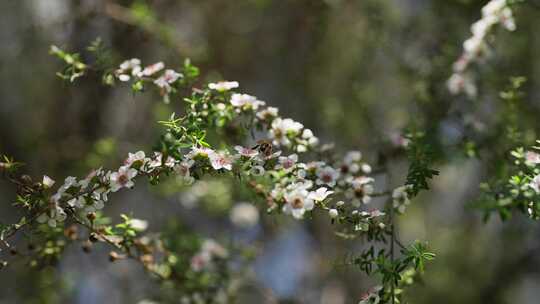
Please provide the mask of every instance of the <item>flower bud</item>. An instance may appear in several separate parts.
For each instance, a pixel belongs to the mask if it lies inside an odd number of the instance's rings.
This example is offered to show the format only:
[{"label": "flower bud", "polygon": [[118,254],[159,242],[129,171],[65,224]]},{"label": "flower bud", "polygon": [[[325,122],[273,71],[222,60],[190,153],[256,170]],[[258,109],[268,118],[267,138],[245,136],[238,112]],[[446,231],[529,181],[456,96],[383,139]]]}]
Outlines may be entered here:
[{"label": "flower bud", "polygon": [[84,242],[82,246],[82,250],[86,253],[90,253],[92,248],[92,242],[91,242],[87,240],[87,241]]},{"label": "flower bud", "polygon": [[89,237],[89,241],[91,241],[93,243],[97,242],[99,240],[97,234],[95,233],[90,233]]},{"label": "flower bud", "polygon": [[334,209],[331,209],[327,212],[329,212],[329,216],[333,219],[338,217],[339,215],[338,210]]},{"label": "flower bud", "polygon": [[109,261],[111,262],[115,262],[115,261],[120,259],[122,258],[117,252],[111,251],[109,254]]},{"label": "flower bud", "polygon": [[94,212],[88,212],[86,216],[89,221],[92,222],[96,219],[96,213]]}]

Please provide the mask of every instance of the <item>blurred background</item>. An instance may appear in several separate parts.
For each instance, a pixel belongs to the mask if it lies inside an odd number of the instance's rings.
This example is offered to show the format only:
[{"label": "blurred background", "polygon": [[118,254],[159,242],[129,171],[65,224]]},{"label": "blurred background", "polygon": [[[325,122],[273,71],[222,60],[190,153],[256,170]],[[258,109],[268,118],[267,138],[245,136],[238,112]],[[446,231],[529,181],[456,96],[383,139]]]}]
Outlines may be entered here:
[{"label": "blurred background", "polygon": [[[451,65],[460,55],[462,42],[470,36],[470,25],[480,17],[480,9],[487,1],[463,0],[222,0],[0,0],[0,151],[26,164],[25,171],[36,177],[46,174],[59,181],[68,175],[83,176],[93,167],[116,168],[128,152],[151,149],[161,131],[156,121],[164,118],[176,108],[161,103],[158,94],[148,93],[134,96],[128,88],[101,86],[99,76],[86,77],[73,85],[64,84],[55,74],[63,66],[47,53],[51,43],[80,53],[98,36],[112,49],[115,60],[138,57],[148,64],[162,60],[169,66],[180,66],[186,57],[201,68],[203,80],[239,80],[242,90],[280,108],[280,114],[302,122],[325,142],[334,142],[339,149],[360,149],[368,161],[409,126],[424,130],[435,149],[440,176],[433,181],[432,190],[415,199],[406,214],[399,219],[399,233],[402,241],[427,240],[438,258],[428,266],[424,279],[407,292],[408,303],[537,303],[540,292],[540,225],[517,215],[503,225],[495,215],[484,222],[482,212],[471,207],[479,194],[478,184],[496,175],[507,149],[500,132],[511,122],[525,130],[524,142],[538,137],[540,106],[540,1],[531,0],[515,9],[517,32],[497,31],[491,58],[476,70],[480,92],[476,101],[449,95],[444,84],[452,71]],[[205,235],[250,244],[259,252],[250,268],[250,280],[241,286],[239,303],[310,303],[333,304],[357,303],[362,293],[376,284],[357,270],[333,265],[360,246],[335,238],[326,217],[300,222],[281,216],[262,216],[257,224],[239,228],[229,219],[228,210],[243,199],[230,196],[231,181],[208,180],[183,193],[170,188],[144,186],[115,195],[105,212],[114,216],[123,212],[150,221],[149,231],[159,231],[166,222],[175,220]],[[137,264],[127,261],[109,264],[105,247],[86,256],[78,247],[68,248],[59,266],[36,271],[16,264],[0,272],[0,303],[134,303],[151,297],[156,285]],[[497,97],[511,76],[526,76],[525,97],[513,110],[518,121],[507,122],[509,108]],[[16,217],[14,188],[0,180],[1,222],[13,222]],[[406,159],[398,156],[390,160],[394,185],[403,184],[407,166]]]}]

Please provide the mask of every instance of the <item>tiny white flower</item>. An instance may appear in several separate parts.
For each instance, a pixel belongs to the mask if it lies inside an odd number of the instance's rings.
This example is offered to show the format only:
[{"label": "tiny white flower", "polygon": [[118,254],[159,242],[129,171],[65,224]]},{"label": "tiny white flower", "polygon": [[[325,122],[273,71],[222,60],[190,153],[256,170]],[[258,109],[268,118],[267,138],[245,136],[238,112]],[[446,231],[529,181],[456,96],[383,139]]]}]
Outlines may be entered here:
[{"label": "tiny white flower", "polygon": [[540,164],[540,154],[532,151],[527,151],[525,154],[525,163],[530,166],[533,166],[537,164]]},{"label": "tiny white flower", "polygon": [[237,226],[244,228],[253,227],[258,223],[259,219],[259,213],[258,209],[251,204],[247,203],[237,203],[231,210],[230,214],[230,218],[231,222]]},{"label": "tiny white flower", "polygon": [[45,188],[51,188],[55,183],[55,181],[48,176],[46,175],[43,176],[42,184],[44,187]]},{"label": "tiny white flower", "polygon": [[268,107],[256,113],[257,118],[261,119],[262,120],[267,120],[272,118],[277,117],[278,113],[278,108],[272,107]]},{"label": "tiny white flower", "polygon": [[280,168],[287,169],[292,169],[298,160],[298,155],[296,154],[291,154],[291,155],[284,157],[286,156],[280,156],[278,159],[278,164],[277,168],[280,169]]},{"label": "tiny white flower", "polygon": [[257,150],[245,147],[239,146],[235,146],[234,149],[238,152],[240,156],[242,156],[250,158],[257,156],[259,153]]},{"label": "tiny white flower", "polygon": [[344,163],[348,165],[352,164],[352,163],[360,161],[362,157],[362,155],[360,151],[350,151],[348,152],[347,152],[344,158]]},{"label": "tiny white flower", "polygon": [[273,144],[277,146],[281,145],[286,146],[290,146],[291,142],[288,136],[296,136],[304,126],[300,123],[288,118],[284,119],[280,118],[276,118],[276,119],[272,121],[271,128],[269,132],[269,137],[273,139]]},{"label": "tiny white flower", "polygon": [[536,193],[540,193],[540,175],[536,175],[531,181],[528,185],[531,189],[533,189]]},{"label": "tiny white flower", "polygon": [[125,82],[129,81],[131,77],[129,76],[131,75],[124,74],[120,74],[118,77],[119,80],[123,82]]},{"label": "tiny white flower", "polygon": [[50,209],[40,215],[36,220],[40,223],[46,223],[51,227],[56,227],[58,222],[63,222],[67,217],[67,216],[64,210],[56,204],[54,204]]},{"label": "tiny white flower", "polygon": [[139,74],[140,77],[145,76],[150,76],[158,72],[164,68],[165,66],[163,62],[158,62],[156,63],[151,65],[144,68]]},{"label": "tiny white flower", "polygon": [[328,212],[330,217],[333,218],[333,219],[338,217],[339,215],[339,214],[338,210],[334,209],[330,209]]},{"label": "tiny white flower", "polygon": [[155,84],[163,90],[163,93],[167,93],[167,94],[171,92],[171,87],[170,85],[179,79],[183,75],[171,69],[167,69],[162,76],[161,76],[154,81],[154,85]]},{"label": "tiny white flower", "polygon": [[259,100],[254,96],[253,96],[246,94],[240,94],[236,93],[231,96],[231,98],[230,103],[236,108],[257,110],[260,106],[264,106],[264,102]]},{"label": "tiny white flower", "polygon": [[130,227],[137,231],[144,231],[146,230],[148,226],[148,222],[144,220],[138,219],[132,218],[134,219],[130,219],[129,222]]},{"label": "tiny white flower", "polygon": [[404,213],[406,208],[410,203],[410,202],[407,191],[409,188],[409,186],[402,186],[393,190],[392,196],[393,202],[393,207],[400,213]]},{"label": "tiny white flower", "polygon": [[110,175],[111,191],[115,192],[122,188],[130,188],[134,186],[134,182],[132,180],[137,174],[137,170],[133,169],[128,166],[121,166],[118,171],[113,173]]},{"label": "tiny white flower", "polygon": [[329,166],[325,166],[327,167],[322,168],[317,171],[317,175],[318,179],[317,179],[316,183],[320,185],[327,185],[331,187],[333,187],[336,185],[336,181],[339,177],[339,172],[333,168]]},{"label": "tiny white flower", "polygon": [[230,157],[229,156],[222,153],[221,153],[216,152],[209,155],[210,162],[212,167],[216,170],[222,169],[231,170],[232,168],[232,161]]},{"label": "tiny white flower", "polygon": [[308,197],[308,191],[303,188],[299,188],[289,192],[285,193],[284,197],[287,203],[283,207],[283,212],[287,214],[292,214],[294,218],[298,219],[302,219],[306,211],[311,211],[314,207],[314,201]]},{"label": "tiny white flower", "polygon": [[130,166],[135,162],[140,161],[144,162],[145,158],[146,157],[144,152],[143,151],[139,151],[135,153],[128,153],[128,158],[124,161],[124,165]]},{"label": "tiny white flower", "polygon": [[325,187],[320,187],[320,188],[313,192],[310,192],[308,196],[311,199],[315,201],[320,202],[324,200],[330,195],[335,192],[333,191],[327,191],[329,190]]},{"label": "tiny white flower", "polygon": [[232,89],[237,88],[239,87],[239,83],[235,81],[221,81],[216,83],[211,83],[207,86],[211,89],[216,90],[220,92],[228,91]]}]

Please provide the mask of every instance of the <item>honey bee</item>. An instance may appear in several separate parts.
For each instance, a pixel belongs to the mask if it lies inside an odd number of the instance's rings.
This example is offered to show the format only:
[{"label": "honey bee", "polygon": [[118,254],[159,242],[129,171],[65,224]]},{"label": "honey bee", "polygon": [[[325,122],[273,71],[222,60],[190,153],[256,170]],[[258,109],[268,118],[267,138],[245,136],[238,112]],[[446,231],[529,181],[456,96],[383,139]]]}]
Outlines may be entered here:
[{"label": "honey bee", "polygon": [[273,152],[273,148],[272,144],[270,140],[262,139],[264,140],[258,140],[255,146],[252,147],[252,149],[256,149],[261,153],[267,157],[269,157],[271,156]]}]

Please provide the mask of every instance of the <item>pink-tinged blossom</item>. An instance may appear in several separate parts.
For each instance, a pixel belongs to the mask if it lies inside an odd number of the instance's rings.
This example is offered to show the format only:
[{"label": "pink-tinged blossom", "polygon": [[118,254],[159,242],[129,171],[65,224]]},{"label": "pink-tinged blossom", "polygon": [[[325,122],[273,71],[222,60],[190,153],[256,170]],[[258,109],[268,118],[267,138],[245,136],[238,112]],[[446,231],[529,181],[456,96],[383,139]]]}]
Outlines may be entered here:
[{"label": "pink-tinged blossom", "polygon": [[537,164],[540,164],[540,154],[532,151],[527,151],[525,154],[525,163],[530,166],[533,166]]},{"label": "pink-tinged blossom", "polygon": [[333,188],[336,184],[336,182],[340,175],[338,171],[333,168],[329,166],[325,166],[327,167],[322,168],[317,171],[317,175],[318,179],[317,178],[316,183],[319,185],[327,185]]},{"label": "pink-tinged blossom", "polygon": [[139,76],[150,76],[158,72],[164,68],[165,66],[163,62],[158,62],[156,63],[151,65],[144,68],[139,74]]},{"label": "pink-tinged blossom", "polygon": [[140,161],[144,163],[145,157],[146,157],[144,152],[143,151],[139,151],[135,153],[128,153],[128,158],[124,161],[124,165],[130,166],[134,163],[138,161]]},{"label": "pink-tinged blossom", "polygon": [[115,72],[119,80],[125,82],[130,80],[132,76],[136,76],[141,70],[141,62],[140,60],[136,58],[132,58],[121,63],[119,67]]},{"label": "pink-tinged blossom", "polygon": [[244,157],[251,158],[256,156],[260,153],[257,150],[246,147],[238,146],[236,146],[233,148],[237,151],[239,155]]},{"label": "pink-tinged blossom", "polygon": [[294,167],[298,160],[298,155],[296,154],[292,154],[288,156],[281,156],[278,158],[278,162],[277,169],[282,169],[280,168],[286,169],[290,169]]},{"label": "pink-tinged blossom", "polygon": [[528,185],[531,189],[533,189],[537,194],[540,193],[540,175],[536,175],[531,181]]},{"label": "pink-tinged blossom", "polygon": [[512,12],[509,6],[509,0],[490,0],[482,9],[482,18],[474,23],[471,27],[472,36],[463,43],[463,53],[453,65],[454,73],[446,83],[451,94],[459,94],[464,93],[471,97],[475,97],[477,89],[475,84],[471,77],[466,75],[466,71],[472,63],[479,62],[490,53],[487,41],[487,37],[494,27],[499,24],[510,31],[514,31],[516,27]]},{"label": "pink-tinged blossom", "polygon": [[291,142],[288,136],[297,136],[303,127],[304,126],[300,123],[288,118],[284,119],[278,117],[272,121],[271,128],[269,132],[269,137],[273,140],[273,144],[277,146],[283,145],[284,146],[290,146]]},{"label": "pink-tinged blossom", "polygon": [[137,174],[137,170],[133,169],[128,166],[121,166],[117,172],[113,172],[110,176],[110,180],[111,192],[115,192],[122,188],[130,188],[134,186],[134,182],[132,180]]},{"label": "pink-tinged blossom", "polygon": [[192,257],[190,264],[192,270],[197,272],[206,269],[212,265],[213,260],[217,258],[224,259],[228,257],[228,251],[222,246],[213,240],[207,238],[203,243],[198,253]]},{"label": "pink-tinged blossom", "polygon": [[264,102],[259,100],[254,96],[253,96],[246,94],[240,94],[236,93],[231,96],[230,102],[235,108],[250,109],[257,110],[260,106],[264,106]]},{"label": "pink-tinged blossom", "polygon": [[178,80],[183,75],[171,69],[167,69],[162,76],[161,76],[155,80],[154,81],[154,85],[155,84],[162,89],[162,94],[167,94],[171,92],[171,84],[172,84]]},{"label": "pink-tinged blossom", "polygon": [[162,166],[163,165],[168,168],[173,168],[176,162],[174,158],[167,156],[167,158],[164,163],[163,160],[163,154],[160,152],[154,152],[154,155],[153,159],[148,162],[148,166],[150,170],[154,170],[154,169]]},{"label": "pink-tinged blossom", "polygon": [[227,155],[223,154],[223,153],[216,152],[209,155],[210,162],[212,167],[216,170],[222,169],[231,170],[232,168],[232,162],[231,158]]},{"label": "pink-tinged blossom", "polygon": [[362,177],[357,177],[350,180],[349,182],[352,188],[352,193],[347,191],[346,195],[351,199],[354,206],[358,207],[362,204],[368,204],[371,200],[371,194],[373,194],[374,190],[372,183],[374,182],[374,179],[369,177],[361,176]]},{"label": "pink-tinged blossom", "polygon": [[191,159],[187,159],[174,166],[174,170],[177,175],[186,183],[191,185],[194,181],[194,179],[191,175],[191,168],[194,164],[195,162]]}]

